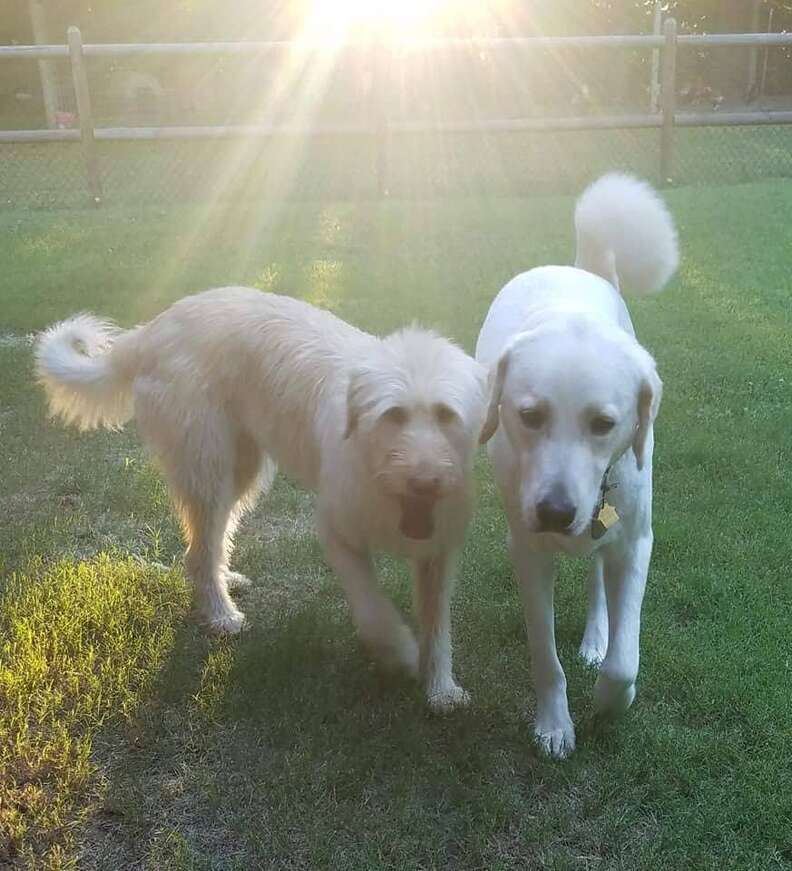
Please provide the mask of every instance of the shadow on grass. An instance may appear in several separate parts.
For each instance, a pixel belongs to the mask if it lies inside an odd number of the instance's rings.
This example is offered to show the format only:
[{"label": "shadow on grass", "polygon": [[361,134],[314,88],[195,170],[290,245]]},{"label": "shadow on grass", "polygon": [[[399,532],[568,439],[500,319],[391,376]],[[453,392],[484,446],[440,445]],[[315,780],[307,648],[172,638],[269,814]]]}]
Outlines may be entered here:
[{"label": "shadow on grass", "polygon": [[[402,860],[454,859],[455,843],[480,824],[488,832],[511,816],[512,802],[547,794],[547,762],[536,757],[524,717],[485,702],[442,719],[428,714],[419,686],[409,680],[379,672],[358,645],[346,609],[330,609],[319,594],[273,622],[260,623],[248,608],[253,627],[236,639],[210,639],[192,624],[183,624],[152,695],[119,736],[109,736],[98,753],[106,776],[104,805],[86,830],[80,849],[82,868],[142,863],[147,867],[187,868],[314,867],[329,864],[340,849],[354,867],[365,867],[387,848]],[[498,770],[508,771],[509,787],[502,792]],[[485,813],[479,824],[470,822],[474,807]],[[516,758],[521,769],[515,782]]]}]

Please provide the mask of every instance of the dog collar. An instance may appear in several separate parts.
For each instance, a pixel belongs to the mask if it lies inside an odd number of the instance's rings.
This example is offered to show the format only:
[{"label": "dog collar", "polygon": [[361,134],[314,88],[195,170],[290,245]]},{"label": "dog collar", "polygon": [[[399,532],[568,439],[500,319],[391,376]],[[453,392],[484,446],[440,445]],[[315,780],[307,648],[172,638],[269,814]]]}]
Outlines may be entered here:
[{"label": "dog collar", "polygon": [[596,540],[600,538],[620,520],[619,516],[614,506],[608,502],[606,496],[609,491],[614,489],[619,485],[615,483],[608,483],[608,477],[611,471],[610,465],[604,473],[600,487],[600,498],[593,511],[591,523],[591,537]]}]

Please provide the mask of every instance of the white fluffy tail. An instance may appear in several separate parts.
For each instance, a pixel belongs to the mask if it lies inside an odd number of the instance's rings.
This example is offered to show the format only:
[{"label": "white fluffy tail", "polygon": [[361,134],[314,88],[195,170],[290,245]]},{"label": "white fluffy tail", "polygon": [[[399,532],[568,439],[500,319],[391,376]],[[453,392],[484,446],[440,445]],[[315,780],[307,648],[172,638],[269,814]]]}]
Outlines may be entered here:
[{"label": "white fluffy tail", "polygon": [[618,289],[622,286],[637,293],[648,294],[661,290],[677,269],[679,261],[677,235],[672,218],[663,200],[648,183],[626,174],[612,173],[599,178],[586,189],[577,202],[575,213],[577,244],[576,266],[605,278]]},{"label": "white fluffy tail", "polygon": [[132,417],[131,377],[127,369],[113,352],[114,342],[121,334],[113,325],[87,314],[81,314],[55,325],[40,335],[36,344],[35,355],[36,373],[47,394],[51,413],[60,417],[67,423],[76,424],[82,431],[99,427],[118,428]]}]

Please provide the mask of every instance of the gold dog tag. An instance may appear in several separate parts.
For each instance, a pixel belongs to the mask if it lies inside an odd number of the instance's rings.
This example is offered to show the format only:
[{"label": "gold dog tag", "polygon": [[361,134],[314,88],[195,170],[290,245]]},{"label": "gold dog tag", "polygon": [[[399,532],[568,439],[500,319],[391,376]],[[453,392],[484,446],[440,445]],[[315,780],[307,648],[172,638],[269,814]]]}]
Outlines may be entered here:
[{"label": "gold dog tag", "polygon": [[617,510],[611,504],[604,502],[596,517],[592,522],[591,529],[592,538],[597,539],[601,537],[620,520]]},{"label": "gold dog tag", "polygon": [[606,530],[610,528],[618,522],[619,516],[614,506],[606,502],[600,511],[597,520],[602,523]]}]

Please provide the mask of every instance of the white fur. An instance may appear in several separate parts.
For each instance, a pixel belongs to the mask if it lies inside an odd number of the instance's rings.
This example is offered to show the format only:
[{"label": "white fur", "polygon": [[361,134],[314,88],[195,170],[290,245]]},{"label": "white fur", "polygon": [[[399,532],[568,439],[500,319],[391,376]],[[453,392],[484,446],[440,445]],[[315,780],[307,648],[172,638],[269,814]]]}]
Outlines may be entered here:
[{"label": "white fur", "polygon": [[[120,426],[130,418],[132,414],[130,384],[126,379],[116,377],[116,369],[110,367],[106,354],[118,332],[113,325],[87,314],[82,314],[53,326],[42,335],[38,342],[37,361],[39,371],[46,372],[51,411],[82,430],[105,426],[112,429]],[[91,358],[91,365],[86,365],[86,358]]]},{"label": "white fur", "polygon": [[612,173],[602,177],[589,186],[579,199],[575,211],[575,225],[577,233],[577,267],[600,275],[617,287],[620,281],[630,291],[636,293],[653,293],[662,289],[677,269],[679,260],[677,236],[671,216],[664,202],[646,182],[624,174]]},{"label": "white fur", "polygon": [[[629,314],[617,288],[620,283],[643,290],[655,289],[672,275],[678,260],[675,231],[665,207],[648,185],[626,177],[610,175],[594,183],[580,199],[576,213],[579,247],[576,268],[551,266],[534,269],[511,280],[493,302],[479,336],[476,358],[491,369],[491,399],[481,441],[489,441],[489,450],[510,527],[512,557],[520,585],[528,631],[536,698],[535,734],[541,747],[555,757],[564,757],[575,748],[575,734],[567,703],[565,678],[555,647],[553,597],[554,553],[593,556],[588,596],[588,616],[580,654],[586,662],[600,668],[594,692],[597,711],[609,715],[622,713],[633,701],[638,670],[640,612],[652,546],[651,514],[653,427],[663,389],[651,356],[636,342]],[[601,498],[601,483],[609,467],[608,483],[618,486],[606,495],[620,516],[620,522],[596,541],[591,535],[591,518]],[[562,504],[568,509],[565,531],[549,531],[545,506]],[[608,432],[599,431],[603,421],[614,424]]]},{"label": "white fur", "polygon": [[[40,337],[36,353],[37,372],[55,414],[84,428],[119,425],[134,415],[143,438],[160,462],[181,515],[188,542],[186,569],[194,583],[199,613],[215,632],[236,633],[245,619],[227,593],[247,580],[228,568],[234,530],[241,515],[271,483],[277,466],[317,494],[317,526],[328,560],[342,581],[362,638],[382,659],[422,676],[432,707],[444,710],[468,700],[452,673],[449,619],[450,580],[471,512],[471,465],[484,410],[485,370],[452,343],[430,332],[413,327],[379,340],[302,301],[245,288],[221,288],[183,299],[148,324],[123,333],[85,314],[51,328]],[[416,606],[421,630],[420,648],[392,604],[377,589],[371,554],[378,549],[402,555],[414,564]]]}]

